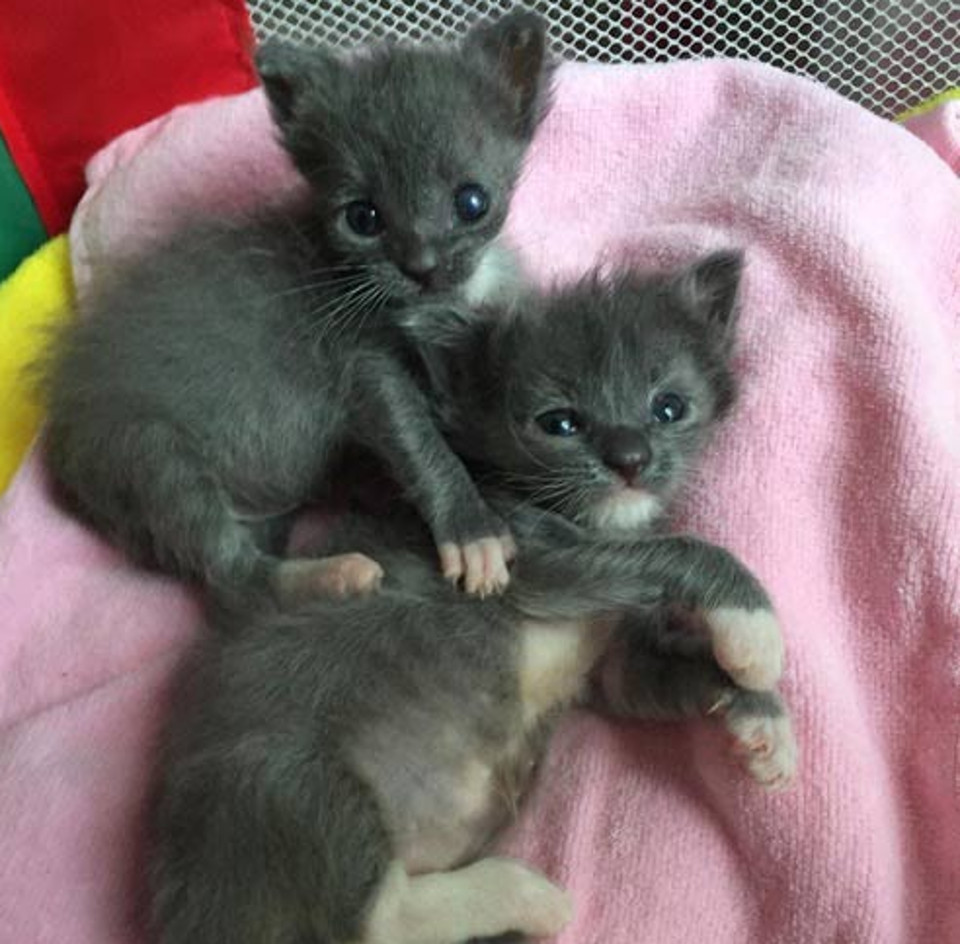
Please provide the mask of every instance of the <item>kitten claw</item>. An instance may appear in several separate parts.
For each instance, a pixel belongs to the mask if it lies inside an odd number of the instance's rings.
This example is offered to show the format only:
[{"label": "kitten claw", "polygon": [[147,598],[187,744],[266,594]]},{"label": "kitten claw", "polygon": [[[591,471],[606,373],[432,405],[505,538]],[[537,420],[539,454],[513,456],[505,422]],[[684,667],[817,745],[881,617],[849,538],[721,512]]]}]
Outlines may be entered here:
[{"label": "kitten claw", "polygon": [[734,700],[734,696],[732,692],[728,690],[720,693],[709,707],[705,711],[705,716],[712,716],[725,711]]},{"label": "kitten claw", "polygon": [[453,543],[448,542],[439,545],[439,551],[442,573],[445,579],[456,586],[463,576],[463,559],[460,547]]},{"label": "kitten claw", "polygon": [[384,574],[382,567],[368,556],[358,553],[347,553],[313,560],[296,559],[283,562],[278,568],[275,578],[275,587],[282,603],[290,603],[314,597],[326,597],[345,598],[368,595],[377,592],[380,588]]},{"label": "kitten claw", "polygon": [[506,536],[501,538],[482,538],[462,545],[446,542],[440,545],[439,550],[442,572],[445,578],[455,584],[462,582],[466,593],[481,597],[502,593],[510,579],[507,563],[517,551],[512,537]]},{"label": "kitten claw", "polygon": [[710,628],[713,652],[717,662],[738,685],[751,690],[764,691],[773,688],[782,674],[783,662],[783,643],[778,623],[772,611],[762,609],[720,608],[705,613],[704,616]]}]

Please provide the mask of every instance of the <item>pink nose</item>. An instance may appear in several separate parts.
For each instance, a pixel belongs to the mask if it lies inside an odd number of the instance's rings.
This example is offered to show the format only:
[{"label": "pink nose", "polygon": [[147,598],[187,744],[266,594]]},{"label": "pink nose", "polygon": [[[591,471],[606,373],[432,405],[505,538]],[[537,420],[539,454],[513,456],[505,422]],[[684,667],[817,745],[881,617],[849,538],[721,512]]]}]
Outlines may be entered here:
[{"label": "pink nose", "polygon": [[622,477],[628,486],[634,486],[651,461],[652,456],[649,446],[639,443],[633,443],[630,448],[615,451],[606,458],[608,467]]},{"label": "pink nose", "polygon": [[629,486],[635,485],[638,478],[646,464],[638,461],[634,462],[625,461],[614,464],[611,466],[613,470],[624,479],[625,483]]}]

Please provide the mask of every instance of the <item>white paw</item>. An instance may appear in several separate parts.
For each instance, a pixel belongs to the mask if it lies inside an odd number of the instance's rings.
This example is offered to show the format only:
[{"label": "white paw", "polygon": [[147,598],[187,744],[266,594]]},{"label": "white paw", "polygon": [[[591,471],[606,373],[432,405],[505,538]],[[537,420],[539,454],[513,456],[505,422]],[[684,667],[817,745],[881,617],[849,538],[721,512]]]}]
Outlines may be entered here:
[{"label": "white paw", "polygon": [[379,590],[384,574],[382,567],[376,561],[361,553],[347,553],[325,558],[326,572],[321,579],[321,586],[325,587],[331,594],[343,597],[368,595]]},{"label": "white paw", "polygon": [[503,592],[510,580],[508,563],[516,553],[516,547],[511,536],[498,537],[487,537],[461,545],[450,542],[439,545],[442,571],[445,578],[456,584],[462,581],[465,591],[469,594],[484,597]]},{"label": "white paw", "polygon": [[287,603],[312,597],[330,596],[340,598],[368,595],[379,590],[384,574],[382,567],[374,560],[361,553],[347,553],[313,560],[296,559],[283,562],[278,569],[277,581],[280,598]]},{"label": "white paw", "polygon": [[726,727],[734,739],[734,751],[754,779],[767,789],[778,790],[786,788],[793,780],[797,771],[798,751],[789,715],[771,716],[753,715],[739,716],[733,714],[725,718]]},{"label": "white paw", "polygon": [[712,650],[716,661],[738,685],[751,690],[764,691],[774,687],[782,674],[783,664],[783,642],[779,625],[773,612],[765,609],[720,608],[704,612],[703,616],[710,628]]},{"label": "white paw", "polygon": [[552,937],[567,927],[573,916],[573,905],[571,896],[567,891],[555,885],[540,873],[517,861],[503,858],[491,858],[477,863],[473,868],[482,868],[488,864],[491,871],[495,870],[500,896],[499,907],[519,917],[518,926],[508,928],[533,937]]}]

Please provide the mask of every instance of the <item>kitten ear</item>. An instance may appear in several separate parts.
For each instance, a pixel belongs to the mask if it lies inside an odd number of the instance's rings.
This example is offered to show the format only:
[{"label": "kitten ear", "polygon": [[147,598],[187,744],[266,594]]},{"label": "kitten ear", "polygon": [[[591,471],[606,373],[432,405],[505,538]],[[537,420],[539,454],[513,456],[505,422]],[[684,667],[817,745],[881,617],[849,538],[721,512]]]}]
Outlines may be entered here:
[{"label": "kitten ear", "polygon": [[739,250],[721,250],[700,259],[681,271],[673,280],[672,292],[677,302],[697,320],[715,329],[723,339],[729,339],[737,318],[739,290],[744,263],[744,253]]},{"label": "kitten ear", "polygon": [[523,140],[530,139],[549,107],[550,83],[554,69],[548,53],[546,21],[535,13],[518,9],[494,21],[484,21],[473,27],[464,39],[462,47],[468,58],[478,62],[485,75],[494,74],[510,105],[514,132]]},{"label": "kitten ear", "polygon": [[336,62],[334,55],[324,49],[303,47],[271,38],[258,48],[255,58],[256,67],[276,122],[282,127],[289,125],[301,111],[302,102],[306,96],[317,97],[325,85],[329,85]]}]

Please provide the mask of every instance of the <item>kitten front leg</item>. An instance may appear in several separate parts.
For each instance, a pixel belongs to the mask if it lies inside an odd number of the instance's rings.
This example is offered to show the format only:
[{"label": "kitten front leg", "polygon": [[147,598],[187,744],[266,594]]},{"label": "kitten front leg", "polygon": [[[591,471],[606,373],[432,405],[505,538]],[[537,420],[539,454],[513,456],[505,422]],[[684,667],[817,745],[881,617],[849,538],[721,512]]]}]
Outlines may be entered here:
[{"label": "kitten front leg", "polygon": [[582,541],[566,548],[531,542],[523,547],[508,599],[516,607],[532,618],[575,619],[613,612],[651,611],[666,603],[678,603],[700,613],[707,627],[713,654],[720,666],[742,687],[755,690],[772,689],[782,673],[783,647],[779,626],[768,597],[756,578],[729,552],[712,544],[683,536],[663,536],[632,543],[607,543]]},{"label": "kitten front leg", "polygon": [[703,617],[710,627],[713,652],[718,663],[740,684],[749,689],[763,691],[776,684],[782,674],[783,664],[783,642],[778,622],[772,608],[721,607],[703,612]]},{"label": "kitten front leg", "polygon": [[451,450],[432,420],[429,403],[414,382],[393,359],[369,352],[355,361],[351,436],[382,458],[428,525],[437,546],[444,575],[454,583],[462,580],[467,593],[485,595],[501,592],[510,580],[507,565],[516,551],[507,526],[484,502],[462,463]]}]

